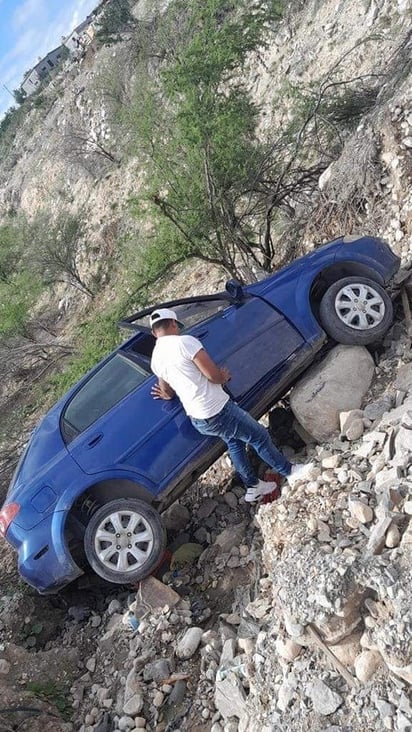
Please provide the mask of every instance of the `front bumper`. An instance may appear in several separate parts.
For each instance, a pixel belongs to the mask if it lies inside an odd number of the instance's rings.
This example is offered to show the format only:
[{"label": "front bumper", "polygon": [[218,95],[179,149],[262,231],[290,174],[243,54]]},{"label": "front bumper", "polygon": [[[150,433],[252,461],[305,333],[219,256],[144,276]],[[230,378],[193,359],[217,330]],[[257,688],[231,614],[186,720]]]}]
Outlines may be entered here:
[{"label": "front bumper", "polygon": [[14,522],[10,525],[5,539],[18,551],[18,569],[24,581],[33,587],[41,594],[52,594],[57,592],[84,572],[74,563],[65,544],[63,528],[65,513],[52,513],[30,530],[24,530]]}]

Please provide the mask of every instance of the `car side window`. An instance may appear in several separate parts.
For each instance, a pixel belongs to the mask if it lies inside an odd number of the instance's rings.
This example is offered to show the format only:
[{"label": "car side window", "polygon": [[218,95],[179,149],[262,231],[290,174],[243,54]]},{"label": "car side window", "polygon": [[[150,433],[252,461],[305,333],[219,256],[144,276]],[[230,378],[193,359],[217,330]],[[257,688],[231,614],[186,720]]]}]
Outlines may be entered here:
[{"label": "car side window", "polygon": [[74,395],[66,407],[62,416],[62,424],[63,436],[66,442],[70,442],[78,434],[86,429],[147,379],[150,373],[139,364],[118,352],[96,372]]}]

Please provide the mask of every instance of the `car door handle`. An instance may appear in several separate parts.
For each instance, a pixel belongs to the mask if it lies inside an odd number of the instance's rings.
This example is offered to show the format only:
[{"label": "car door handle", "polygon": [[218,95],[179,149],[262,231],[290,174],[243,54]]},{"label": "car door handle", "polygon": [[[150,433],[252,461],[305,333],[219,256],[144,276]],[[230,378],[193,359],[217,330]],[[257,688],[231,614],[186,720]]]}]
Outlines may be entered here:
[{"label": "car door handle", "polygon": [[95,435],[87,442],[87,446],[88,448],[92,448],[96,445],[101,441],[103,437],[103,433],[99,433]]},{"label": "car door handle", "polygon": [[198,338],[199,340],[207,335],[208,335],[208,329],[202,331],[201,332],[195,333],[194,337]]}]

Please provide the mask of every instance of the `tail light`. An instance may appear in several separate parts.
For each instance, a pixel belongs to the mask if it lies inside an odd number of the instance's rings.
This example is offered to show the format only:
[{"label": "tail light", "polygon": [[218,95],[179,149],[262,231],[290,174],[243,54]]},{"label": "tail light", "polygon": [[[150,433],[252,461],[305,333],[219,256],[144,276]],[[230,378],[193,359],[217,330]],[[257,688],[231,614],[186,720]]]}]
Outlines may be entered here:
[{"label": "tail light", "polygon": [[15,503],[11,503],[6,505],[0,513],[0,534],[5,536],[10,524],[18,513],[20,509],[20,504]]}]

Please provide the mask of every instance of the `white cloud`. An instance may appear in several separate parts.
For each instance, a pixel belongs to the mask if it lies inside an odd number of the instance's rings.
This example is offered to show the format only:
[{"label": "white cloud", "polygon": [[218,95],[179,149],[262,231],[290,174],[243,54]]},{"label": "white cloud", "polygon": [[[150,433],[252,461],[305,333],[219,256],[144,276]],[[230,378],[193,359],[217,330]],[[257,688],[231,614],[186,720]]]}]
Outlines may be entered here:
[{"label": "white cloud", "polygon": [[15,29],[18,30],[25,27],[29,23],[35,22],[37,25],[44,18],[46,9],[43,0],[26,0],[23,4],[18,6],[15,10],[12,19],[12,23]]},{"label": "white cloud", "polygon": [[11,97],[1,85],[5,84],[12,90],[19,87],[22,81],[23,74],[34,66],[38,59],[44,56],[50,51],[61,44],[61,38],[68,35],[70,31],[86,18],[89,13],[97,6],[99,0],[66,0],[57,9],[54,3],[45,0],[25,0],[18,5],[9,23],[7,31],[7,38],[15,39],[7,52],[0,57],[0,117],[13,102]]}]

